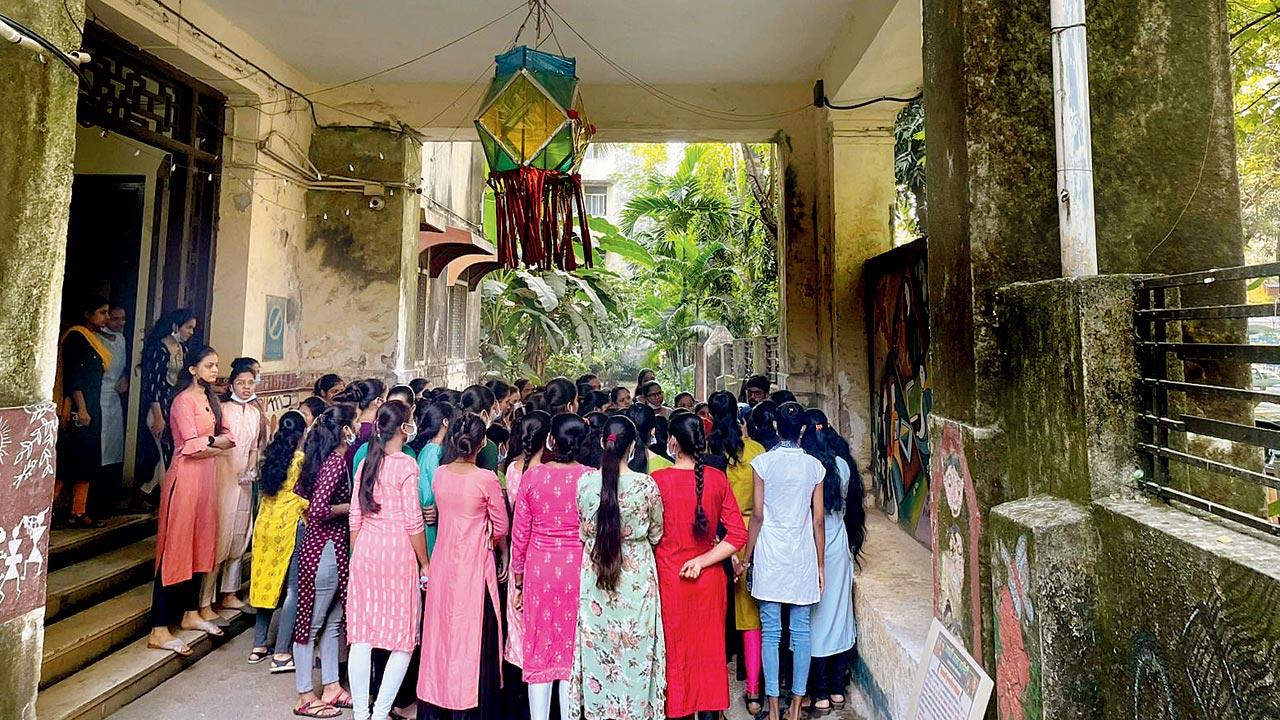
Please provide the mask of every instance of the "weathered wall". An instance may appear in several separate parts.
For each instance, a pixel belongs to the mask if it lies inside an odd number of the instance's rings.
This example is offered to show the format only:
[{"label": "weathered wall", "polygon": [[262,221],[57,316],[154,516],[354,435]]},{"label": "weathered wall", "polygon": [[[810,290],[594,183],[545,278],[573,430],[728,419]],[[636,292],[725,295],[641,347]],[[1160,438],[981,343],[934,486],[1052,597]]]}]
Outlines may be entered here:
[{"label": "weathered wall", "polygon": [[[31,406],[50,401],[52,391],[75,146],[75,110],[78,81],[65,65],[48,58],[44,64],[31,52],[5,42],[0,53],[0,147],[0,293],[0,407]],[[22,720],[34,720],[43,638],[43,606],[0,621],[0,717]],[[63,4],[32,0],[13,0],[5,4],[5,13],[65,48],[77,48],[80,38],[69,14],[79,23],[84,19],[83,0]],[[49,498],[23,496],[13,482],[0,482],[0,505],[26,513],[48,513]]]}]

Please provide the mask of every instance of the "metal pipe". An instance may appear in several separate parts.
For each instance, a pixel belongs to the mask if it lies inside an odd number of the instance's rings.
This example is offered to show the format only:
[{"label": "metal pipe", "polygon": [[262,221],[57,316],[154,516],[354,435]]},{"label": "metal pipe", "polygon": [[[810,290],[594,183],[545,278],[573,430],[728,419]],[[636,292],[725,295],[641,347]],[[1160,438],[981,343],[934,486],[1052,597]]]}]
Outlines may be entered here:
[{"label": "metal pipe", "polygon": [[1098,274],[1089,92],[1088,60],[1084,0],[1051,0],[1052,50],[1061,259],[1063,276],[1071,278]]}]

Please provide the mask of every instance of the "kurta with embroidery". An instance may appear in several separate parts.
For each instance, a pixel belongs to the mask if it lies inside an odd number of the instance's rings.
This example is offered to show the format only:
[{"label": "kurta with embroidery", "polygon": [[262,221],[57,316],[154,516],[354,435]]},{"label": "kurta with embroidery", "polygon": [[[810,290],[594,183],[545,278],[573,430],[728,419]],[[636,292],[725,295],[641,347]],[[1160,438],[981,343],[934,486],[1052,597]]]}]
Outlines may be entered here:
[{"label": "kurta with embroidery", "polygon": [[653,476],[662,497],[664,535],[655,550],[666,648],[666,716],[682,717],[701,712],[721,711],[729,707],[728,677],[725,668],[725,636],[716,625],[708,626],[708,620],[724,618],[727,610],[727,579],[721,562],[705,568],[695,581],[679,577],[684,564],[710,550],[718,543],[717,527],[723,525],[726,533],[724,540],[736,548],[745,547],[747,534],[738,505],[724,473],[712,467],[703,467],[702,505],[708,524],[705,534],[696,533],[694,527],[697,500],[695,470],[672,468],[657,471]]},{"label": "kurta with embroidery", "polygon": [[170,426],[175,452],[161,488],[156,554],[157,569],[163,585],[171,585],[189,580],[193,574],[210,572],[214,567],[217,536],[217,455],[199,458],[194,456],[210,449],[209,438],[215,435],[227,435],[226,428],[217,429],[213,411],[204,393],[181,392],[173,400],[170,416]]},{"label": "kurta with embroidery", "polygon": [[574,463],[566,465],[542,464],[522,473],[514,512],[511,573],[523,576],[522,605],[525,626],[523,636],[524,681],[533,684],[569,679],[572,671],[575,629],[577,622],[580,568],[583,556],[576,497],[579,479],[591,468]]},{"label": "kurta with embroidery", "polygon": [[[495,618],[501,618],[496,567],[492,559],[494,543],[508,534],[509,519],[501,487],[494,472],[478,468],[462,474],[445,465],[436,470],[432,484],[440,519],[438,540],[430,567],[430,580],[426,593],[417,695],[421,700],[441,708],[465,711],[478,705],[484,602],[490,603]],[[500,656],[493,658],[500,672]],[[503,647],[499,628],[498,647]]]},{"label": "kurta with embroidery", "polygon": [[346,455],[333,452],[322,464],[314,481],[306,516],[307,526],[299,549],[298,602],[294,638],[296,645],[310,642],[311,624],[315,595],[315,581],[321,555],[327,542],[333,542],[339,578],[339,602],[346,602],[349,553],[349,539],[348,516],[331,514],[331,506],[345,504],[351,501],[351,479],[347,467]]},{"label": "kurta with embroidery", "polygon": [[278,605],[296,542],[297,523],[301,520],[309,503],[293,491],[300,474],[305,454],[296,450],[288,469],[284,483],[274,496],[263,495],[260,499],[258,512],[253,531],[253,557],[249,601],[252,606],[259,609],[273,608]]},{"label": "kurta with embroidery", "polygon": [[242,556],[247,549],[252,530],[253,483],[256,476],[263,423],[261,411],[254,403],[222,402],[223,421],[236,444],[234,448],[221,454],[218,458],[217,492],[218,512],[218,537],[216,561],[223,562]]},{"label": "kurta with embroidery", "polygon": [[[352,501],[349,517],[350,531],[355,540],[352,552],[346,609],[348,643],[368,643],[373,647],[393,651],[412,652],[419,640],[418,630],[422,613],[421,594],[418,589],[420,569],[410,538],[423,532],[424,523],[418,498],[418,469],[415,459],[402,452],[386,455],[380,467],[373,490],[373,499],[379,506],[377,513],[365,514],[357,497]],[[362,467],[357,465],[357,478]]]}]

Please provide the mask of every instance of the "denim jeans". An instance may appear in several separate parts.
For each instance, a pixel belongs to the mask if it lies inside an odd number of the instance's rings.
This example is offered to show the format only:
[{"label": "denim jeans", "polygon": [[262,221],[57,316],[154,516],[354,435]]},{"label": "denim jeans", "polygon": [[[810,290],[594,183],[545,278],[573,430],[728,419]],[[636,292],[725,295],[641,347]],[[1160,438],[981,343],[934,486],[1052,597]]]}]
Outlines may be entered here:
[{"label": "denim jeans", "polygon": [[[779,666],[779,648],[782,632],[782,603],[760,601],[759,606],[762,628],[762,655],[766,697],[780,697]],[[790,605],[790,634],[793,657],[791,693],[796,696],[805,696],[810,664],[810,619],[811,605]]]},{"label": "denim jeans", "polygon": [[[295,545],[278,609],[274,612],[259,608],[255,620],[254,647],[274,647],[275,654],[288,655],[292,653],[292,640],[296,618],[298,591],[298,556],[305,525],[299,522],[295,541]],[[270,633],[273,617],[277,618],[277,631],[273,641]]]},{"label": "denim jeans", "polygon": [[308,634],[309,642],[305,644],[294,643],[293,648],[296,670],[296,690],[300,694],[314,690],[311,670],[314,666],[314,651],[318,640],[321,665],[322,684],[328,685],[339,682],[339,666],[341,647],[344,641],[344,607],[338,596],[340,582],[334,545],[332,541],[325,544],[318,564],[315,581],[315,598],[310,628]]}]

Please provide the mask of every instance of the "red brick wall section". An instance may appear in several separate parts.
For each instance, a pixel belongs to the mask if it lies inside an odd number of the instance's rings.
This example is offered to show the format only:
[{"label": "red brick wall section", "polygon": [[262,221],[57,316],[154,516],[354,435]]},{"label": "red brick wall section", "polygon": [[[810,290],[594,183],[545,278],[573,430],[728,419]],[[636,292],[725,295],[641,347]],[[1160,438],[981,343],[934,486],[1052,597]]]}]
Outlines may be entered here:
[{"label": "red brick wall section", "polygon": [[45,604],[49,531],[55,469],[55,451],[58,423],[53,404],[45,403],[32,406],[0,409],[0,546],[0,624]]}]

